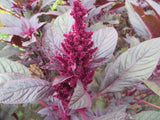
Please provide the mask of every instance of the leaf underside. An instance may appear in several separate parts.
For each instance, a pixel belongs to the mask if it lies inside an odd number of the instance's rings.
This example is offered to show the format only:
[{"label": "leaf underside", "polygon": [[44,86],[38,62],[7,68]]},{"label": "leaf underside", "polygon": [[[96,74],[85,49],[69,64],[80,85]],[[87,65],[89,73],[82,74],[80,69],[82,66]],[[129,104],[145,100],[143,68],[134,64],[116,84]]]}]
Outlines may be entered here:
[{"label": "leaf underside", "polygon": [[109,92],[115,92],[124,90],[125,88],[129,88],[134,86],[141,82],[148,79],[148,78],[152,73],[156,66],[159,59],[160,51],[160,38],[156,38],[144,42],[134,47],[129,49],[117,58],[117,59],[113,65],[109,67],[109,68],[106,72],[105,78],[101,84],[100,89],[102,93]]},{"label": "leaf underside", "polygon": [[43,80],[39,79],[35,79],[27,77],[21,74],[6,73],[6,75],[0,75],[0,103],[7,104],[16,104],[29,103],[31,102],[40,100],[45,98],[48,97],[53,94],[54,90],[50,82]]},{"label": "leaf underside", "polygon": [[91,99],[89,95],[84,89],[82,84],[80,80],[78,80],[77,85],[75,89],[69,104],[69,108],[72,109],[77,109],[86,108],[90,108],[91,106]]}]

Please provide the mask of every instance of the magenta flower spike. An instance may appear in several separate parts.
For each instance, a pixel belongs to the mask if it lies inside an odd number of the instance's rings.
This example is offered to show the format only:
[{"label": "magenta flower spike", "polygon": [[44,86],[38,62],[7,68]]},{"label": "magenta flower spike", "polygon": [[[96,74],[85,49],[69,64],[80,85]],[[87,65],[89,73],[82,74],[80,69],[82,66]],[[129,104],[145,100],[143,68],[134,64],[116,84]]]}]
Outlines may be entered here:
[{"label": "magenta flower spike", "polygon": [[63,54],[55,56],[55,57],[61,64],[63,68],[63,69],[59,71],[62,77],[63,76],[73,76],[60,84],[56,85],[57,89],[57,97],[63,101],[66,100],[67,104],[68,103],[70,99],[76,85],[78,79],[79,80],[82,82],[82,83],[85,90],[87,91],[87,87],[90,82],[91,84],[94,74],[95,70],[90,70],[89,68],[90,62],[92,58],[93,53],[97,50],[97,46],[96,48],[93,48],[94,41],[93,43],[92,38],[93,31],[86,31],[86,23],[84,23],[85,15],[88,13],[78,0],[75,0],[73,3],[73,9],[70,15],[72,15],[75,21],[75,22],[72,27],[72,31],[68,31],[70,32],[68,34],[64,34],[65,40],[64,38],[64,42],[61,43],[63,50]]}]

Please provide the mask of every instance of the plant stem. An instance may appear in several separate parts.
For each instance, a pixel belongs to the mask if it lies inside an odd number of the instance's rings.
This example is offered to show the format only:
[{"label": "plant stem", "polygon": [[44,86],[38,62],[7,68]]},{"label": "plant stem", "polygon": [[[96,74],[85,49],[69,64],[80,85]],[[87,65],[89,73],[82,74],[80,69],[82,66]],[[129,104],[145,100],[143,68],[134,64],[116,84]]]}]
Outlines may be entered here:
[{"label": "plant stem", "polygon": [[90,120],[85,114],[83,110],[78,110],[80,113],[85,119],[86,120]]},{"label": "plant stem", "polygon": [[41,100],[37,101],[46,107],[49,107],[49,105],[48,105],[42,101]]},{"label": "plant stem", "polygon": [[156,108],[160,109],[160,107],[151,103],[148,102],[140,99],[135,98],[133,99],[147,104]]}]

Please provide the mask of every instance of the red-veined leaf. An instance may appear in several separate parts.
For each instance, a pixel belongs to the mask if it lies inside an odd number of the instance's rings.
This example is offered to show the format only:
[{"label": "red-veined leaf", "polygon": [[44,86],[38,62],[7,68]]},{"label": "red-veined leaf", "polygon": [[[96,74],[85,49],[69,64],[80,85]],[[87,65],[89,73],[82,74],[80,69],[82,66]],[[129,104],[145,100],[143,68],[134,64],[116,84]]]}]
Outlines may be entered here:
[{"label": "red-veined leaf", "polygon": [[133,116],[136,120],[159,120],[160,118],[160,112],[156,111],[145,111],[141,112]]},{"label": "red-veined leaf", "polygon": [[118,38],[118,34],[116,30],[112,27],[106,27],[108,28],[104,28],[100,29],[93,34],[92,38],[94,42],[94,47],[98,47],[97,51],[94,53],[93,58],[94,59],[104,58],[108,60],[112,57],[114,51],[117,43]]},{"label": "red-veined leaf", "polygon": [[106,72],[105,77],[100,87],[101,93],[110,92],[115,92],[124,90],[125,88],[129,88],[134,86],[143,81],[148,79],[152,73],[156,66],[158,62],[160,53],[160,38],[156,38],[143,42],[136,46],[129,49],[117,58],[117,59],[112,66],[110,66],[108,70]]},{"label": "red-veined leaf", "polygon": [[77,85],[72,96],[69,104],[69,108],[72,109],[77,109],[86,108],[90,108],[91,106],[91,102],[92,104],[91,99],[89,95],[84,89],[82,84],[80,80],[78,80]]},{"label": "red-veined leaf", "polygon": [[7,74],[0,74],[0,103],[7,104],[16,104],[29,103],[31,102],[40,100],[48,97],[53,94],[54,90],[52,83],[49,82],[44,80],[31,78],[25,76],[21,74],[5,73]]},{"label": "red-veined leaf", "polygon": [[[129,19],[131,23],[137,34],[141,36],[145,39],[147,39],[147,40],[152,38],[152,36],[148,28],[142,19],[139,14],[141,13],[142,15],[143,13],[142,11],[138,14],[134,9],[132,5],[137,3],[135,3],[135,0],[131,1],[132,0],[126,0],[125,5],[126,8],[128,13]],[[140,8],[139,10],[141,10]]]}]

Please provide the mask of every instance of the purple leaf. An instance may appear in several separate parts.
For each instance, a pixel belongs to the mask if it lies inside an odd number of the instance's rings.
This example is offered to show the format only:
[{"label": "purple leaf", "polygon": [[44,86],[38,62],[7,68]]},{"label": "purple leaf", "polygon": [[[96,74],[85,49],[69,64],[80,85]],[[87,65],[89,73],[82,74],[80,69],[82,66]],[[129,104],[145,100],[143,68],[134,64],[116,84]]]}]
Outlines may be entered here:
[{"label": "purple leaf", "polygon": [[22,29],[18,27],[0,27],[0,32],[3,33],[16,35],[21,36]]},{"label": "purple leaf", "polygon": [[37,39],[33,33],[32,36],[30,39],[30,41],[23,42],[22,45],[23,46],[27,46],[37,41]]},{"label": "purple leaf", "polygon": [[38,110],[38,114],[47,115],[52,114],[53,110],[52,112],[52,107],[48,107],[44,108],[39,111]]},{"label": "purple leaf", "polygon": [[70,77],[64,76],[59,76],[55,77],[52,83],[52,86],[54,86],[63,82],[72,77],[71,75]]},{"label": "purple leaf", "polygon": [[145,111],[141,112],[133,116],[136,120],[159,120],[160,118],[160,112],[158,111]]},{"label": "purple leaf", "polygon": [[74,24],[74,19],[70,15],[70,11],[68,11],[68,12],[56,18],[56,19],[50,28],[46,31],[44,36],[42,40],[42,48],[45,53],[50,60],[53,61],[54,61],[54,56],[60,54],[62,52],[61,49],[62,48],[61,45],[61,41],[62,43],[64,38],[63,35],[64,33],[68,33],[69,30],[70,32],[73,22]]},{"label": "purple leaf", "polygon": [[124,112],[119,111],[115,111],[113,112],[112,112],[102,116],[95,119],[93,120],[136,120],[132,117],[130,117],[132,116]]},{"label": "purple leaf", "polygon": [[[47,81],[39,79],[37,79],[26,77],[24,79],[24,75],[18,74],[16,74],[16,80],[15,78],[15,74],[8,74],[8,78],[7,76],[5,80],[4,79],[0,79],[1,83],[0,81],[0,103],[7,104],[16,104],[29,103],[31,102],[40,100],[48,97],[54,93],[54,89],[51,83]],[[13,78],[12,80],[10,79]]]},{"label": "purple leaf", "polygon": [[2,23],[3,24],[8,27],[21,27],[22,26],[21,23],[20,19],[14,16],[7,14],[0,14],[0,19]]},{"label": "purple leaf", "polygon": [[28,76],[30,76],[30,70],[29,72],[28,68],[21,64],[17,62],[15,62],[5,58],[0,58],[0,73],[19,73],[24,74]]},{"label": "purple leaf", "polygon": [[145,39],[147,39],[147,40],[152,38],[152,37],[151,33],[142,19],[138,14],[137,11],[136,13],[132,5],[132,4],[136,4],[135,0],[131,1],[130,0],[126,0],[125,5],[128,12],[129,19],[137,34],[141,36]]},{"label": "purple leaf", "polygon": [[30,18],[29,23],[31,24],[31,28],[33,28],[37,30],[38,29],[46,23],[44,22],[39,23],[38,15],[39,16],[40,16],[44,13],[38,13],[36,14]]},{"label": "purple leaf", "polygon": [[93,56],[94,56],[93,59],[97,59],[104,58],[108,59],[105,61],[108,61],[112,56],[116,46],[118,38],[118,34],[116,30],[112,27],[108,27],[108,28],[101,29],[95,32],[94,33],[92,37],[94,42],[94,47],[98,47],[97,51],[95,52]]},{"label": "purple leaf", "polygon": [[14,3],[14,0],[0,0],[0,3],[4,8],[11,9],[11,3]]},{"label": "purple leaf", "polygon": [[48,5],[54,4],[56,1],[57,0],[43,0],[42,4],[41,9],[47,6]]},{"label": "purple leaf", "polygon": [[63,40],[59,33],[54,29],[56,28],[50,27],[46,32],[42,40],[42,48],[45,53],[50,60],[52,61],[54,60],[54,56],[59,54],[60,52],[61,54],[60,48],[61,50],[61,43]]},{"label": "purple leaf", "polygon": [[55,19],[54,24],[53,22],[53,26],[58,32],[61,36],[61,37],[65,38],[63,36],[64,33],[69,33],[67,32],[72,31],[72,25],[74,24],[74,20],[70,14],[71,11],[69,9],[69,11],[64,14],[63,14]]},{"label": "purple leaf", "polygon": [[21,51],[10,45],[5,46],[1,51],[0,49],[0,57],[3,57],[8,58],[14,55],[17,55],[21,53],[23,51]]},{"label": "purple leaf", "polygon": [[74,92],[72,96],[69,104],[69,108],[72,109],[77,109],[86,108],[90,108],[92,103],[91,100],[90,96],[89,95],[84,89],[82,84],[80,80],[78,80],[76,88],[75,87]]},{"label": "purple leaf", "polygon": [[94,4],[96,1],[97,0],[82,0],[82,4],[85,8],[85,9],[89,10],[94,7],[95,7]]},{"label": "purple leaf", "polygon": [[24,32],[28,32],[25,30],[29,30],[31,27],[31,26],[29,22],[26,18],[22,17],[19,19],[21,20],[22,28]]},{"label": "purple leaf", "polygon": [[160,5],[154,1],[152,0],[146,0],[146,1],[152,8],[158,17],[160,18]]},{"label": "purple leaf", "polygon": [[130,49],[119,56],[112,66],[110,66],[106,72],[105,77],[100,87],[101,93],[110,92],[116,92],[124,90],[125,88],[129,88],[134,86],[149,78],[156,66],[158,62],[160,53],[160,38],[155,38],[157,39],[152,39],[144,42]]},{"label": "purple leaf", "polygon": [[54,59],[55,60],[51,62],[46,64],[40,68],[42,68],[42,69],[55,70],[62,70],[63,69],[61,65],[58,60]]},{"label": "purple leaf", "polygon": [[93,8],[89,13],[89,14],[86,18],[85,20],[87,21],[93,17],[94,16],[100,13],[102,11],[100,10],[106,7],[111,6],[113,2],[111,2],[106,4],[105,4],[97,8]]}]

